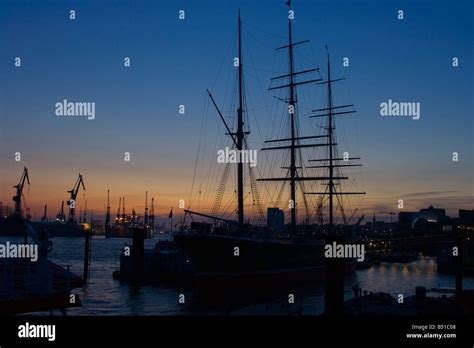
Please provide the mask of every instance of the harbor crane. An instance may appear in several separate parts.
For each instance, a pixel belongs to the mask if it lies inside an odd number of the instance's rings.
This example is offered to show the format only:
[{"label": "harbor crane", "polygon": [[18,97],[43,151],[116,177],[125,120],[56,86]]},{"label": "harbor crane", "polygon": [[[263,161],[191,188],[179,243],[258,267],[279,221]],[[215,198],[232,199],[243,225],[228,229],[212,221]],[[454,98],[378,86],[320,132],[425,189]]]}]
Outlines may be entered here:
[{"label": "harbor crane", "polygon": [[67,201],[69,208],[69,215],[68,222],[71,223],[76,223],[75,218],[76,198],[78,193],[81,186],[82,186],[83,190],[86,190],[84,184],[83,178],[81,174],[79,174],[79,176],[72,190],[68,191],[69,194],[70,192],[70,198],[68,202]]},{"label": "harbor crane", "polygon": [[25,180],[30,186],[29,176],[28,174],[28,170],[25,166],[19,182],[18,184],[13,187],[16,188],[16,194],[13,198],[14,203],[15,201],[15,206],[14,215],[18,217],[21,217],[21,209],[22,201],[23,189],[25,184]]}]

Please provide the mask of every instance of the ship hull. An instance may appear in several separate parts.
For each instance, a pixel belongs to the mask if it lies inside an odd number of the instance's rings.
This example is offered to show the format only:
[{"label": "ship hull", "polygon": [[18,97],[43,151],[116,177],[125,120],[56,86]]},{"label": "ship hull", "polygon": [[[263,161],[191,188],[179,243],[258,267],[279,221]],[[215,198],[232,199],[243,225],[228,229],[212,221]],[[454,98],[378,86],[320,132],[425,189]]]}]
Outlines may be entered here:
[{"label": "ship hull", "polygon": [[[194,234],[175,234],[174,239],[175,243],[186,252],[194,266],[197,277],[209,282],[214,278],[228,279],[229,283],[233,279],[246,279],[251,280],[254,276],[258,279],[274,279],[280,277],[300,279],[307,277],[314,279],[324,277],[325,270],[324,243],[319,241],[300,243],[284,240],[269,240],[212,235]],[[346,273],[354,273],[356,263],[355,259],[348,259],[345,266]]]},{"label": "ship hull", "polygon": [[58,237],[79,238],[84,238],[85,234],[85,231],[83,226],[79,224],[73,224],[54,222],[32,222],[33,227],[39,231],[43,231],[48,233],[50,237]]}]

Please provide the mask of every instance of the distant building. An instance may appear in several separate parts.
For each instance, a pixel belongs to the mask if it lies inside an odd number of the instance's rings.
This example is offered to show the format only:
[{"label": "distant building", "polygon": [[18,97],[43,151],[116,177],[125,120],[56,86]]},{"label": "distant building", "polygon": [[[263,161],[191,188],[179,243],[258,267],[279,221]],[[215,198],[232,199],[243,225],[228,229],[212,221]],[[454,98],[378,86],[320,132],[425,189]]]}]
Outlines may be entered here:
[{"label": "distant building", "polygon": [[468,227],[474,227],[474,210],[466,210],[460,209],[459,212],[459,224]]},{"label": "distant building", "polygon": [[428,208],[422,209],[418,212],[399,212],[399,220],[398,222],[400,229],[405,231],[412,230],[420,234],[424,235],[439,232],[442,228],[442,226],[451,224],[451,220],[446,214],[445,209],[434,208],[433,206],[429,206]]},{"label": "distant building", "polygon": [[446,212],[445,209],[434,208],[432,205],[428,207],[428,208],[420,210],[420,213],[427,213],[435,215],[440,219],[442,217],[446,216]]},{"label": "distant building", "polygon": [[268,208],[267,211],[267,224],[268,228],[275,231],[279,231],[283,230],[284,226],[284,212],[278,208]]},{"label": "distant building", "polygon": [[413,222],[418,213],[416,212],[400,212],[398,216],[398,224],[401,230],[411,230],[413,227]]}]

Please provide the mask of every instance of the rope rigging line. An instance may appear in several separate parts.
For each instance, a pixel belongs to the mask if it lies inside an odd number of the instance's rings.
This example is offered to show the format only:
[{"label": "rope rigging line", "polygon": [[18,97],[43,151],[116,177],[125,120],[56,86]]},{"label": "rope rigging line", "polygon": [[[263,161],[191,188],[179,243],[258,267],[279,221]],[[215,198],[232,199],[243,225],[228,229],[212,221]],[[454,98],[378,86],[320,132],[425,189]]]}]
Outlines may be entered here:
[{"label": "rope rigging line", "polygon": [[217,215],[219,212],[227,183],[229,177],[230,169],[230,164],[228,161],[225,165],[224,171],[223,171],[221,180],[220,180],[219,184],[215,198],[213,205],[211,209],[211,215]]},{"label": "rope rigging line", "polygon": [[[256,203],[256,208],[258,216],[257,220],[261,222],[265,221],[263,208],[262,206],[259,193],[257,188],[257,184],[254,173],[253,168],[249,162],[248,167],[248,168],[250,180],[251,191],[253,195],[255,203]],[[246,148],[248,148],[247,144],[245,141]]]}]

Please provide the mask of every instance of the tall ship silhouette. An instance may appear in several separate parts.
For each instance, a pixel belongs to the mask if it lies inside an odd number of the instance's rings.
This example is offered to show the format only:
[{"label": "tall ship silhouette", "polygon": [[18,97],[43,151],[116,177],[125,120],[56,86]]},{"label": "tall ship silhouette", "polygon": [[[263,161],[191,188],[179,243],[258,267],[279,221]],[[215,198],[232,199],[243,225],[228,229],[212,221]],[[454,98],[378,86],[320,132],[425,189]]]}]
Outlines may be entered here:
[{"label": "tall ship silhouette", "polygon": [[[353,105],[333,105],[333,84],[343,78],[332,79],[329,52],[327,48],[327,71],[323,79],[319,68],[295,69],[295,50],[309,41],[294,41],[292,29],[291,2],[286,2],[289,8],[287,44],[275,49],[287,56],[287,71],[271,79],[270,91],[284,91],[284,98],[274,97],[286,106],[284,137],[264,141],[265,147],[259,151],[283,156],[287,163],[279,169],[283,175],[271,173],[266,177],[257,178],[251,165],[244,171],[245,162],[236,162],[236,192],[237,199],[236,220],[216,215],[222,199],[223,181],[219,183],[212,211],[197,211],[190,208],[185,210],[185,217],[200,218],[209,222],[193,221],[189,228],[182,227],[174,236],[175,243],[186,252],[194,266],[196,277],[211,285],[213,279],[224,279],[229,283],[252,279],[261,282],[268,280],[293,280],[316,279],[326,274],[327,261],[324,256],[324,245],[334,241],[345,242],[349,237],[350,226],[337,226],[335,220],[336,203],[342,211],[342,196],[361,195],[365,192],[350,192],[340,184],[349,178],[342,173],[342,168],[360,166],[355,162],[359,157],[342,157],[338,154],[335,133],[335,116],[354,114]],[[279,229],[273,226],[253,224],[246,220],[244,205],[245,195],[245,184],[250,187],[257,215],[262,218],[264,214],[257,188],[257,181],[264,185],[281,184],[281,190],[275,193],[280,197],[284,189],[289,187],[289,199],[288,204],[290,223]],[[209,90],[208,95],[222,122],[231,141],[231,148],[238,153],[249,149],[249,122],[245,121],[244,62],[242,43],[242,24],[239,9],[238,20],[238,35],[236,99],[236,128],[230,127]],[[297,89],[312,87],[323,88],[326,95],[324,108],[314,109],[309,117],[324,120],[321,134],[303,134],[299,126]],[[311,211],[307,200],[310,195],[319,202],[315,210],[319,223],[311,225],[308,220],[298,221],[297,210],[300,205]],[[355,271],[356,259],[343,259],[340,271],[347,274]],[[324,149],[320,158],[304,158],[303,149]],[[328,209],[327,224],[323,223],[322,213],[324,203]],[[230,165],[226,163],[222,179],[229,177]],[[309,186],[325,188],[314,192],[309,192]],[[270,207],[274,214],[282,211]],[[309,166],[306,161],[318,164]],[[314,175],[315,171],[323,174]]]}]

